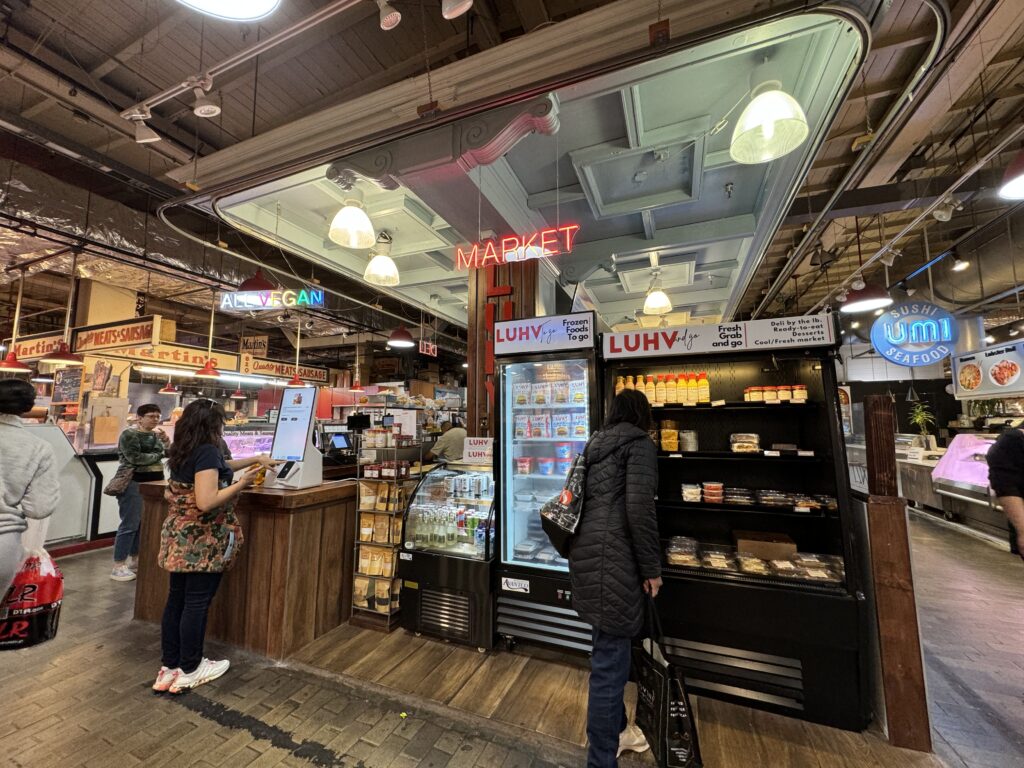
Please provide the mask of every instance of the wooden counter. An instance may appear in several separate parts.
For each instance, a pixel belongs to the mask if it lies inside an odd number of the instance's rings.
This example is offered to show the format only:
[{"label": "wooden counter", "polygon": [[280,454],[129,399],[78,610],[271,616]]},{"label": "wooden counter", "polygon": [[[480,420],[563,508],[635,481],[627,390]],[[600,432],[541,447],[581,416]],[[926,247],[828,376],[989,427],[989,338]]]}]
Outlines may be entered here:
[{"label": "wooden counter", "polygon": [[[224,579],[210,609],[207,635],[276,659],[283,658],[348,620],[350,616],[356,515],[356,486],[353,480],[338,480],[305,490],[257,489],[243,492],[235,509],[244,532],[244,545]],[[168,574],[157,566],[161,527],[167,513],[164,482],[140,484],[144,505],[140,537],[140,555],[134,618],[160,623],[168,589]]]}]

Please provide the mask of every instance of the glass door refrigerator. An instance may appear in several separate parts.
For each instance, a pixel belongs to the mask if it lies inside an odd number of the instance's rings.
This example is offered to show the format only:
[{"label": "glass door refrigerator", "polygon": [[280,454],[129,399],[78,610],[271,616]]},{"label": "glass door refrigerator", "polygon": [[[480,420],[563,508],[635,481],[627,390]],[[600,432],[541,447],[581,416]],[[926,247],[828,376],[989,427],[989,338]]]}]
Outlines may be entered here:
[{"label": "glass door refrigerator", "polygon": [[582,451],[588,438],[597,425],[598,402],[593,312],[497,323],[495,327],[495,356],[498,391],[497,501],[500,521],[500,556],[497,569],[496,632],[510,650],[519,639],[588,652],[591,646],[591,628],[573,611],[567,561],[559,557],[543,533],[539,511],[544,503],[559,494],[575,454]]},{"label": "glass door refrigerator", "polygon": [[491,467],[458,463],[437,466],[424,476],[409,504],[405,518],[402,550],[399,555],[398,574],[402,581],[400,622],[406,629],[477,647],[481,651],[493,648],[495,634],[491,590],[494,555],[494,481]]}]

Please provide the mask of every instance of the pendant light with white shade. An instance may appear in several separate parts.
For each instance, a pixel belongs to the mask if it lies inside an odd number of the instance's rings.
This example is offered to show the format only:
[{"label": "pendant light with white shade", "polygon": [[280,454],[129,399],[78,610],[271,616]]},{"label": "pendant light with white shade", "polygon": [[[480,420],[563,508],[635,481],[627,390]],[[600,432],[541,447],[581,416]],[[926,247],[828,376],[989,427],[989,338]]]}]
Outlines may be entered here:
[{"label": "pendant light with white shade", "polygon": [[473,7],[473,0],[442,0],[442,17],[449,21],[459,17],[468,12]]},{"label": "pendant light with white shade", "polygon": [[273,13],[280,5],[283,0],[178,0],[179,3],[203,14],[226,20],[237,21],[252,21],[264,18]]},{"label": "pendant light with white shade", "polygon": [[32,368],[18,361],[16,353],[17,341],[21,312],[25,274],[22,269],[20,276],[12,332],[12,338],[9,350],[5,358],[0,361],[0,373],[17,374],[32,373]]},{"label": "pendant light with white shade", "polygon": [[999,197],[1005,200],[1024,200],[1024,150],[1021,150],[1013,159],[1004,173],[1001,186],[998,192]]},{"label": "pendant light with white shade", "polygon": [[330,225],[328,236],[331,241],[343,247],[361,250],[365,250],[373,247],[376,241],[376,232],[363,204],[363,195],[361,191],[353,187],[344,191],[343,206],[334,217]]},{"label": "pendant light with white shade", "polygon": [[759,66],[754,68],[750,76],[750,101],[744,108],[735,124],[730,144],[730,156],[735,162],[743,164],[759,164],[769,162],[784,156],[801,146],[809,134],[809,128],[804,110],[796,99],[782,88],[782,82],[774,74],[769,58],[765,57]]},{"label": "pendant light with white shade", "polygon": [[672,311],[673,306],[667,294],[662,290],[660,278],[661,272],[659,264],[659,256],[656,252],[650,257],[652,269],[652,280],[643,307],[643,313],[647,315],[666,315]]},{"label": "pendant light with white shade", "polygon": [[399,270],[390,255],[393,240],[388,232],[382,231],[378,236],[371,254],[371,258],[364,272],[363,279],[370,284],[386,287],[397,286],[400,281]]}]

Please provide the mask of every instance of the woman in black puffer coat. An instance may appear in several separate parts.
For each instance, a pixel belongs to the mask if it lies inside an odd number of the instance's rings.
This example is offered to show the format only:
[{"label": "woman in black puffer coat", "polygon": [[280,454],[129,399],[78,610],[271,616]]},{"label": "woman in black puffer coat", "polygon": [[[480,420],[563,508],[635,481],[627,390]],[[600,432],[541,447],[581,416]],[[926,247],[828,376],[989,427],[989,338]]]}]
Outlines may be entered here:
[{"label": "woman in black puffer coat", "polygon": [[586,455],[588,471],[582,518],[569,555],[573,605],[581,617],[593,626],[593,648],[588,706],[588,768],[614,768],[622,751],[645,751],[649,746],[638,728],[627,724],[623,696],[630,669],[632,640],[640,631],[643,622],[644,592],[656,596],[661,584],[661,558],[655,506],[658,478],[656,447],[647,432],[651,424],[651,408],[643,393],[627,389],[614,398],[603,429],[588,444]]}]

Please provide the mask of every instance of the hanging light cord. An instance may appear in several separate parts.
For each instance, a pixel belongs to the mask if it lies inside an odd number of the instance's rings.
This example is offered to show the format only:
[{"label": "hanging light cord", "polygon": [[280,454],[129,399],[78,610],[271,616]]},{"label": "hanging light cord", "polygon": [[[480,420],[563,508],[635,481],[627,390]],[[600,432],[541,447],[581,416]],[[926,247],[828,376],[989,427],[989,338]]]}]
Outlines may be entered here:
[{"label": "hanging light cord", "polygon": [[78,251],[72,248],[72,258],[70,274],[69,296],[66,309],[63,336],[64,343],[70,343],[69,333],[70,331],[71,315],[76,283],[76,275]]},{"label": "hanging light cord", "polygon": [[208,361],[212,359],[212,347],[215,323],[215,318],[216,296],[215,292],[211,292],[211,308],[209,329],[208,342]]}]

